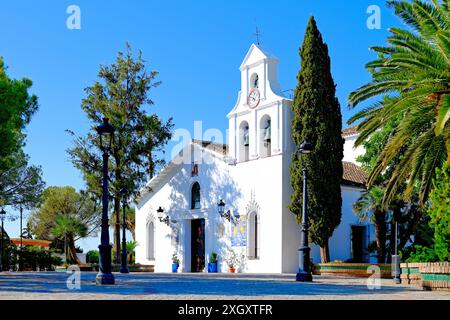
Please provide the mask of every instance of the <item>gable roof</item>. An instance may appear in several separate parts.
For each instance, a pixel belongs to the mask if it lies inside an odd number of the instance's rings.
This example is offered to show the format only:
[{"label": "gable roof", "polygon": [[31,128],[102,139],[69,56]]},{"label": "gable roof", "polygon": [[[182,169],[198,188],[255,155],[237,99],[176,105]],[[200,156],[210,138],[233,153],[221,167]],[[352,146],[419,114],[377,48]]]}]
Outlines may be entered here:
[{"label": "gable roof", "polygon": [[255,50],[259,51],[262,55],[264,55],[267,59],[272,60],[278,61],[278,59],[273,55],[269,53],[265,50],[259,45],[253,43],[247,53],[244,59],[239,68],[242,71],[247,62],[250,57]]}]

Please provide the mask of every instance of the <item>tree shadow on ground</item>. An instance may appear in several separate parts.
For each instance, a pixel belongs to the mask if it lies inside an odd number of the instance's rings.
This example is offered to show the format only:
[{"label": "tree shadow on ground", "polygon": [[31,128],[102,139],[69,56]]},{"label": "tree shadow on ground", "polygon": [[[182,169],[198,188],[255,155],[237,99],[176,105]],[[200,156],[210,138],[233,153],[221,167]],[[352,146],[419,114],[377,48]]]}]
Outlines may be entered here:
[{"label": "tree shadow on ground", "polygon": [[245,297],[282,296],[301,296],[324,295],[349,296],[408,292],[411,288],[383,286],[380,290],[369,290],[363,281],[359,284],[335,284],[319,282],[307,283],[297,283],[291,276],[279,275],[228,275],[216,274],[212,276],[203,274],[194,275],[186,274],[130,274],[126,275],[116,274],[116,286],[95,286],[95,273],[81,273],[81,290],[69,290],[66,283],[70,274],[54,273],[21,273],[7,274],[0,276],[0,292],[43,293],[78,293],[112,295],[131,295],[137,298],[141,295],[167,295],[182,296],[186,295],[193,296],[197,295],[212,296],[241,296]]}]

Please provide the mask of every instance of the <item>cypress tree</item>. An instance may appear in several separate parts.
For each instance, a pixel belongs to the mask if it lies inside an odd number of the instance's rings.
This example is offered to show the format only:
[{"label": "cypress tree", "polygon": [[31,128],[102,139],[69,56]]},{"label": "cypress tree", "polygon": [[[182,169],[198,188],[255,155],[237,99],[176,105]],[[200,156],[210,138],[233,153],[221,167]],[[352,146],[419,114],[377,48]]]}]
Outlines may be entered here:
[{"label": "cypress tree", "polygon": [[343,157],[342,119],[339,101],[335,95],[335,85],[331,74],[328,50],[317,27],[315,19],[311,16],[306,32],[303,44],[300,49],[301,67],[297,77],[298,82],[292,107],[294,115],[292,125],[293,139],[298,147],[305,139],[313,144],[313,150],[311,154],[301,157],[294,153],[291,168],[291,184],[294,189],[289,208],[297,217],[297,222],[301,223],[302,201],[303,168],[306,168],[308,176],[308,201],[307,206],[309,221],[309,234],[311,242],[320,246],[322,263],[330,261],[328,241],[341,220],[341,210],[342,202],[340,185],[343,173],[342,161]]}]

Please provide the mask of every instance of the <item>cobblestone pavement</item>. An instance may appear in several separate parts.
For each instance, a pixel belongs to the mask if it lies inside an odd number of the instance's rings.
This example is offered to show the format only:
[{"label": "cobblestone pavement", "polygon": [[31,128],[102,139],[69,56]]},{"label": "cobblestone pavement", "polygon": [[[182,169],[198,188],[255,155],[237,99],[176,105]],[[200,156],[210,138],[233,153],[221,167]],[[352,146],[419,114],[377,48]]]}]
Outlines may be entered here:
[{"label": "cobblestone pavement", "polygon": [[66,283],[69,275],[63,272],[29,272],[23,273],[5,272],[0,274],[0,299],[67,299],[71,300],[130,299],[235,299],[243,300],[284,299],[327,299],[340,300],[344,299],[417,300],[439,299],[450,300],[450,292],[423,291],[417,286],[395,285],[391,280],[381,279],[381,288],[377,290],[368,289],[366,279],[354,278],[343,278],[319,276],[314,277],[314,283],[301,283],[295,282],[295,275],[201,274],[154,274],[150,273],[116,274],[116,286],[95,286],[95,272],[81,272],[81,288],[77,290],[69,290]]}]

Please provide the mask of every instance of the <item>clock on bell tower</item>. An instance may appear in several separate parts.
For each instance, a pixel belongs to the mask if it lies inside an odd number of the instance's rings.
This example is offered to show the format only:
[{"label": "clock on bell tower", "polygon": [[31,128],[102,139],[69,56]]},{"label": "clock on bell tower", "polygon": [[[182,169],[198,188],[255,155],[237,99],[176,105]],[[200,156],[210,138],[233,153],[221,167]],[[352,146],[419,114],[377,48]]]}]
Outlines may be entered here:
[{"label": "clock on bell tower", "polygon": [[229,136],[228,140],[230,157],[232,162],[241,163],[275,156],[283,152],[284,137],[289,137],[291,117],[291,112],[290,108],[291,100],[284,96],[278,82],[278,59],[266,52],[258,45],[252,44],[240,67],[241,75],[241,88],[236,105],[228,115],[229,121]]}]

